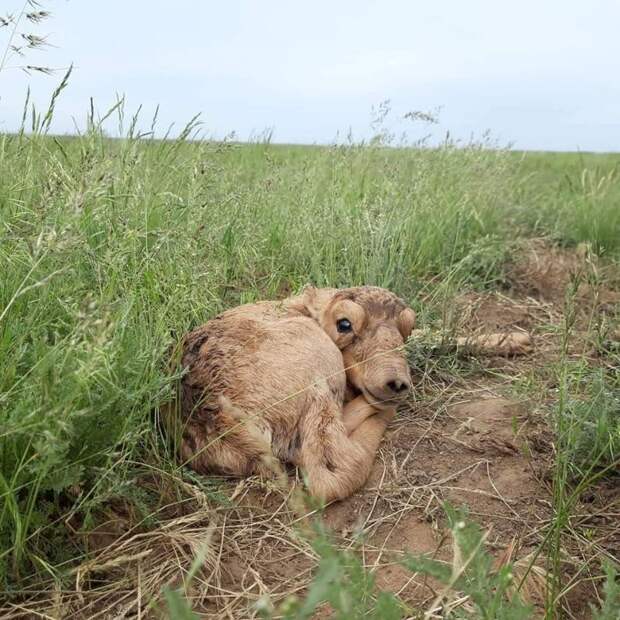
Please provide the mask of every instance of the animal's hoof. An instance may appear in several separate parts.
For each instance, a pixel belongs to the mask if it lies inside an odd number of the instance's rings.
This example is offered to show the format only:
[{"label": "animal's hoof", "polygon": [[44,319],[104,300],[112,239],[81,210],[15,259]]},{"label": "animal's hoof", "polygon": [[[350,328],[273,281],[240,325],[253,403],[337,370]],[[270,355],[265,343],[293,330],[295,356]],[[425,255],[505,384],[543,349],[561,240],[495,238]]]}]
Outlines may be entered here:
[{"label": "animal's hoof", "polygon": [[483,355],[496,355],[509,356],[524,355],[532,352],[533,346],[531,336],[527,332],[515,332],[475,335],[477,336],[462,337],[457,339],[457,347],[476,354]]}]

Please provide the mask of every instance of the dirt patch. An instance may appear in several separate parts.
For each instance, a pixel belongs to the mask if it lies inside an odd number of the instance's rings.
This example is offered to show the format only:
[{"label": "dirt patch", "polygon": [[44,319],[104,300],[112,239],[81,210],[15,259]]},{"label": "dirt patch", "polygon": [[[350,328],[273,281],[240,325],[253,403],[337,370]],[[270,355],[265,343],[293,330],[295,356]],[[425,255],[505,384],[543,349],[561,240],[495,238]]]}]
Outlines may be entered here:
[{"label": "dirt patch", "polygon": [[[515,538],[521,553],[529,553],[536,541],[531,535],[540,519],[548,516],[548,504],[536,502],[547,497],[548,491],[535,474],[525,450],[529,431],[526,413],[518,404],[490,394],[482,398],[474,398],[446,406],[444,414],[438,419],[432,414],[423,420],[418,417],[415,425],[410,425],[407,414],[399,426],[390,433],[386,450],[407,455],[407,461],[391,471],[397,474],[384,482],[385,490],[382,494],[385,504],[380,507],[375,517],[386,523],[370,535],[369,543],[397,557],[404,552],[431,555],[440,559],[450,560],[451,548],[446,535],[441,502],[448,501],[455,506],[465,506],[472,517],[485,528],[492,527],[491,548],[498,552],[504,550]],[[428,582],[397,567],[377,568],[378,581],[391,591],[399,591],[406,599],[423,605],[432,592]],[[393,518],[393,504],[388,495],[390,487],[411,491],[401,511],[402,518]]]},{"label": "dirt patch", "polygon": [[543,240],[531,240],[526,242],[507,267],[507,279],[511,295],[523,298],[529,297],[543,301],[551,302],[561,307],[565,302],[567,292],[573,289],[577,301],[585,308],[595,306],[604,311],[611,311],[620,301],[620,295],[617,266],[603,261],[591,253],[587,245],[580,245],[574,250],[554,246]]},{"label": "dirt patch", "polygon": [[468,334],[491,333],[520,329],[526,331],[532,329],[536,322],[536,316],[532,302],[514,299],[497,293],[480,294],[476,293],[468,293],[457,298],[458,316],[458,329]]},{"label": "dirt patch", "polygon": [[586,268],[586,251],[584,247],[578,252],[570,251],[550,245],[542,240],[533,240],[527,242],[509,265],[507,269],[507,279],[514,294],[559,303],[563,301],[565,291],[571,280],[579,273],[583,273]]}]

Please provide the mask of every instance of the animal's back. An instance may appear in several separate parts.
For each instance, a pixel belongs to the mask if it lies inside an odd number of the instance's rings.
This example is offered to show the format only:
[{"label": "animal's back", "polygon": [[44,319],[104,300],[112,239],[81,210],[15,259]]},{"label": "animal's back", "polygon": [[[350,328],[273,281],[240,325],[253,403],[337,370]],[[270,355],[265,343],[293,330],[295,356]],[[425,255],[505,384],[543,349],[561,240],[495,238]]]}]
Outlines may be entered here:
[{"label": "animal's back", "polygon": [[221,414],[220,397],[224,396],[241,411],[268,424],[275,431],[272,447],[277,454],[283,457],[290,455],[303,403],[313,385],[321,381],[339,403],[343,402],[346,380],[341,354],[333,342],[312,319],[290,311],[277,302],[264,302],[239,307],[224,313],[189,334],[186,339],[182,364],[189,369],[183,380],[183,413],[191,420],[199,423],[207,435],[218,434],[221,426],[217,419]]}]

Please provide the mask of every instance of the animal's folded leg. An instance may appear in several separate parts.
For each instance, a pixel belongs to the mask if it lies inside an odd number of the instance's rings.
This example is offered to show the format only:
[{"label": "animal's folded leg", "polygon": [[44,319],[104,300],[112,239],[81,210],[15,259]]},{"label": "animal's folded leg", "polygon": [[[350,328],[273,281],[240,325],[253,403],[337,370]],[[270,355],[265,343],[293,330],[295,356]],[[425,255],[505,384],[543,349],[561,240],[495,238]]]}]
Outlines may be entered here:
[{"label": "animal's folded leg", "polygon": [[193,469],[202,473],[219,473],[227,475],[240,476],[259,475],[272,478],[282,476],[282,467],[271,451],[271,434],[268,426],[261,424],[256,415],[243,411],[236,407],[227,398],[219,398],[220,409],[215,414],[215,422],[209,432],[198,422],[190,422],[184,430],[181,448],[182,461]]},{"label": "animal's folded leg", "polygon": [[299,461],[309,490],[312,495],[326,502],[347,497],[364,484],[369,476],[379,444],[392,413],[383,412],[368,417],[348,436],[347,430],[338,410],[338,405],[324,395],[316,394],[309,401],[308,409],[304,418],[302,442]]}]

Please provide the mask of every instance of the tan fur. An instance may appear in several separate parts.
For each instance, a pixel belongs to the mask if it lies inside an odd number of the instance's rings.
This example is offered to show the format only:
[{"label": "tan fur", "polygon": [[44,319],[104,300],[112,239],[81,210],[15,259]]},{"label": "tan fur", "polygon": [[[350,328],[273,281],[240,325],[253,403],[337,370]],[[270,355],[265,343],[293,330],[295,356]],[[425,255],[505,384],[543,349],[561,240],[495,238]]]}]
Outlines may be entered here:
[{"label": "tan fur", "polygon": [[[327,501],[350,495],[365,482],[386,426],[409,388],[410,376],[402,347],[414,326],[415,316],[405,303],[388,291],[373,286],[344,289],[318,289],[310,287],[299,296],[279,302],[262,302],[231,309],[186,336],[181,364],[189,370],[182,381],[182,411],[184,428],[180,455],[193,469],[239,475],[270,472],[273,459],[300,466],[312,494]],[[352,333],[339,333],[336,325],[343,318],[351,322]]]},{"label": "tan fur", "polygon": [[526,332],[512,332],[484,334],[456,338],[456,343],[458,348],[472,351],[479,354],[512,356],[525,355],[532,352],[533,348],[531,336]]}]

